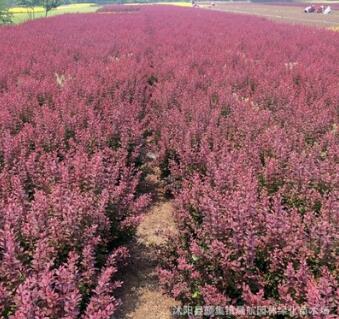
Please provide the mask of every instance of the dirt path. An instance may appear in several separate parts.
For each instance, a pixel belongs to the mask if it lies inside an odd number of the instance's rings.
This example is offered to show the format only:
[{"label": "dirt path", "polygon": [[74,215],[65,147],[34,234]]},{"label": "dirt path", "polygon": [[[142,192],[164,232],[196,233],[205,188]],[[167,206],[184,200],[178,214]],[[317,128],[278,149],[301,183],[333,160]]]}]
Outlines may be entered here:
[{"label": "dirt path", "polygon": [[124,284],[119,296],[123,304],[119,313],[113,318],[118,319],[171,319],[171,308],[177,304],[175,300],[163,294],[160,288],[156,272],[158,251],[159,246],[165,242],[165,236],[166,232],[175,232],[175,226],[172,215],[173,207],[171,202],[164,199],[160,192],[154,205],[145,216],[137,230],[136,239],[129,246],[131,257],[130,263],[122,277]]}]

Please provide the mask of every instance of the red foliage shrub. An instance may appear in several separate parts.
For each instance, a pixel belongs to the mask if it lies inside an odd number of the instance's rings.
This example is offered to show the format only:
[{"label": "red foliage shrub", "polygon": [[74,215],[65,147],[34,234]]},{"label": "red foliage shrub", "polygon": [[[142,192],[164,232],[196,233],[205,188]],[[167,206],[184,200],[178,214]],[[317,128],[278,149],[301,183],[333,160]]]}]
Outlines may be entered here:
[{"label": "red foliage shrub", "polygon": [[118,17],[116,23],[102,16],[91,15],[87,18],[76,16],[35,21],[21,26],[1,30],[0,165],[0,316],[15,318],[93,318],[110,318],[118,304],[113,295],[114,289],[121,284],[114,278],[121,260],[128,256],[128,250],[120,245],[137,224],[141,213],[149,201],[148,197],[137,193],[140,177],[140,160],[144,146],[142,109],[148,95],[146,89],[148,67],[137,59],[143,47],[141,31],[140,42],[126,31],[126,22]]},{"label": "red foliage shrub", "polygon": [[[338,179],[336,160],[337,144],[336,108],[338,104],[338,75],[334,66],[338,57],[338,44],[333,33],[307,28],[275,24],[258,18],[232,16],[198,10],[176,11],[176,16],[160,12],[154,18],[157,28],[153,35],[159,47],[154,49],[158,58],[153,61],[157,82],[151,98],[150,112],[155,118],[152,123],[159,152],[159,161],[163,176],[175,198],[179,235],[168,242],[160,275],[164,285],[172,295],[186,303],[224,305],[229,304],[303,306],[329,309],[334,316],[336,309],[337,280],[335,279],[337,268],[336,248],[338,219],[337,194],[336,186]],[[169,18],[175,20],[176,27],[168,23]]]},{"label": "red foliage shrub", "polygon": [[141,6],[135,5],[105,5],[97,10],[97,12],[102,13],[131,13],[139,11],[141,8]]},{"label": "red foliage shrub", "polygon": [[167,290],[179,300],[197,304],[270,305],[276,303],[293,306],[327,307],[335,317],[337,289],[335,244],[338,240],[337,173],[337,136],[336,111],[339,101],[337,63],[339,48],[336,34],[325,30],[276,24],[259,18],[199,10],[164,7],[145,7],[136,15],[72,15],[35,21],[16,27],[1,29],[0,36],[0,293],[0,311],[5,318],[109,318],[118,306],[113,290],[121,284],[113,277],[119,269],[119,261],[129,253],[120,244],[124,236],[132,231],[149,199],[138,192],[142,165],[147,151],[154,152],[169,191],[175,198],[177,224],[180,232],[164,250],[160,277]]}]

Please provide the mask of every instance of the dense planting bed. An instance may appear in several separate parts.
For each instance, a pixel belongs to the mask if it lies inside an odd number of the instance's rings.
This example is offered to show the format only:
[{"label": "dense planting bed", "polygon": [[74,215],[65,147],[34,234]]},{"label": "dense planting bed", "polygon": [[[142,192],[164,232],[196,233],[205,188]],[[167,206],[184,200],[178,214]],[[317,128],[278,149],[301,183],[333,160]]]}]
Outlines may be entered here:
[{"label": "dense planting bed", "polygon": [[148,155],[161,170],[161,178],[176,206],[176,221],[179,232],[164,248],[159,274],[164,288],[183,303],[223,305],[279,305],[325,308],[332,312],[325,318],[335,318],[338,288],[335,246],[338,240],[337,163],[338,157],[336,113],[339,99],[337,62],[339,58],[338,34],[329,31],[275,24],[259,18],[231,15],[219,12],[168,7],[145,7],[131,15],[88,14],[55,17],[0,29],[0,314],[5,318],[110,318],[118,306],[114,290],[120,285],[115,274],[122,269],[128,252],[124,246],[125,239],[131,235],[150,197],[141,191],[142,171]]},{"label": "dense planting bed", "polygon": [[139,11],[141,8],[141,6],[133,5],[106,5],[97,10],[97,12],[102,13],[131,13]]}]

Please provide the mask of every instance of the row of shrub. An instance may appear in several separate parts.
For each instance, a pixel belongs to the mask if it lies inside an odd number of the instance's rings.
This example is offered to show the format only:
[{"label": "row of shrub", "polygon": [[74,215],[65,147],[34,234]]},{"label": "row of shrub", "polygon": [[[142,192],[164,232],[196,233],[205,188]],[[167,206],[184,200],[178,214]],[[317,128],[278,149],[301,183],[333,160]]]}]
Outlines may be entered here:
[{"label": "row of shrub", "polygon": [[[144,52],[143,29],[135,34],[128,31],[132,21],[116,18],[113,22],[109,17],[96,15],[85,17],[77,15],[32,21],[22,26],[5,28],[0,30],[0,106],[0,318],[111,318],[119,303],[115,296],[115,291],[121,284],[117,277],[118,272],[127,260],[128,251],[124,244],[133,233],[143,211],[149,203],[149,196],[138,192],[140,181],[140,159],[145,148],[143,106],[148,100],[147,83],[148,66],[137,58]],[[144,21],[134,21],[136,31]]]},{"label": "row of shrub", "polygon": [[131,13],[139,11],[141,8],[141,6],[135,5],[105,5],[97,10],[97,12],[102,13]]},{"label": "row of shrub", "polygon": [[155,85],[149,108],[162,176],[176,203],[176,220],[179,234],[170,240],[164,250],[160,277],[165,288],[176,298],[186,304],[197,305],[229,305],[303,307],[325,312],[315,318],[334,318],[337,312],[338,258],[336,253],[338,218],[337,188],[338,178],[337,108],[339,104],[338,73],[334,66],[338,57],[339,44],[335,33],[311,28],[275,24],[262,19],[196,10],[155,9],[157,14],[151,16],[154,27],[152,52],[157,58],[153,60]]}]

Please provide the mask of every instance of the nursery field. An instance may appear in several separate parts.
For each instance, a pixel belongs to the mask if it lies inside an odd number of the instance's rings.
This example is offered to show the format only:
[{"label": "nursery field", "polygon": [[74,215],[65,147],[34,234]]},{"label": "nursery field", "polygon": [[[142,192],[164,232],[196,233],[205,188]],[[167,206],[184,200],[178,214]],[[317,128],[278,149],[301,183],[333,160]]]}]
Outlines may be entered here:
[{"label": "nursery field", "polygon": [[335,319],[338,312],[338,176],[339,34],[328,30],[273,22],[261,18],[216,11],[168,6],[113,6],[102,7],[98,13],[63,15],[0,28],[0,318],[9,319],[112,319],[168,319],[174,316],[185,318],[289,318]]},{"label": "nursery field", "polygon": [[[256,15],[276,21],[294,24],[298,24],[311,25],[321,27],[339,27],[339,7],[338,3],[330,3],[331,7],[335,9],[329,15],[317,14],[316,13],[310,14],[305,14],[303,10],[307,5],[306,3],[284,3],[286,4],[262,3],[216,3],[216,5],[213,9],[227,12]],[[209,7],[209,4],[206,4],[201,7]]]}]

